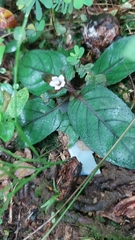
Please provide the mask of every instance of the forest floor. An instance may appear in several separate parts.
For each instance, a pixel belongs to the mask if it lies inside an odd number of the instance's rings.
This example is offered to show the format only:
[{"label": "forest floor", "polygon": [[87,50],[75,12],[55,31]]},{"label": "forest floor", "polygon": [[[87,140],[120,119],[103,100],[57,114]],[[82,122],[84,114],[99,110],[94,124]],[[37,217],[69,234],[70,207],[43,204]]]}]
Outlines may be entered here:
[{"label": "forest floor", "polygon": [[[100,170],[101,173],[94,176],[91,182],[89,182],[83,191],[58,224],[46,239],[51,240],[57,239],[62,240],[76,240],[80,239],[87,240],[126,240],[135,239],[135,209],[134,205],[135,201],[135,171],[116,166],[106,162]],[[10,201],[10,202],[3,214],[2,220],[3,222],[0,226],[0,240],[11,240],[32,239],[37,240],[42,239],[47,232],[53,226],[53,221],[48,221],[53,214],[65,203],[67,199],[73,192],[84,180],[86,176],[79,176],[75,184],[72,184],[73,189],[71,189],[70,181],[74,181],[72,174],[73,163],[71,161],[70,173],[64,186],[59,186],[59,192],[66,194],[55,201],[47,211],[40,207],[46,201],[50,199],[54,196],[53,185],[53,178],[59,180],[59,174],[67,177],[66,172],[62,173],[58,165],[45,169],[38,175],[23,186]],[[121,36],[134,34],[135,30],[135,1],[127,1],[133,6],[129,9],[120,10],[117,1],[107,1],[103,4],[98,0],[94,2],[94,6],[86,10],[86,8],[80,9],[78,14],[95,12],[94,14],[104,13],[104,9],[108,8],[107,12],[111,12],[117,10],[116,16],[120,23]],[[65,160],[70,158],[64,136],[60,137],[60,133],[54,133],[35,146],[41,156],[46,156],[50,161]],[[2,147],[24,157],[28,154],[32,155],[31,159],[34,159],[34,155],[29,149],[21,150],[17,148],[13,138],[9,143],[0,142]],[[7,66],[8,70],[8,75],[0,76],[2,82],[7,81],[8,76],[10,79],[9,83],[12,83],[12,79],[11,67],[14,62],[14,55],[11,53],[10,62],[6,56],[3,62],[3,67]],[[4,7],[10,10],[16,17],[19,25],[23,19],[23,14],[16,10],[15,1],[7,0]],[[68,21],[68,28],[72,29],[73,35],[78,37],[82,41],[80,32],[82,27],[82,23],[80,28],[71,27],[72,22]],[[11,163],[15,160],[6,153],[0,152],[1,161],[7,161]],[[54,46],[56,50],[56,44],[60,44],[63,38],[59,37],[56,39],[50,39],[51,50]],[[125,89],[128,85],[124,83],[130,82],[129,77],[121,83],[114,85],[114,91],[118,92],[119,84]],[[1,179],[1,190],[5,180]],[[100,162],[100,157],[95,155],[96,160]],[[33,166],[38,168],[38,164],[33,162]],[[131,23],[128,20],[132,15]],[[62,23],[65,18],[62,15]],[[67,20],[64,25],[67,27]],[[37,232],[31,235],[38,228]],[[74,46],[74,41],[70,44]],[[37,45],[33,46],[33,48],[37,48]],[[12,179],[8,179],[11,184]],[[57,217],[61,215],[63,209]],[[124,101],[128,100],[125,97]],[[134,82],[134,75],[132,77]],[[132,26],[130,26],[132,21]],[[50,47],[48,43],[48,48]]]}]

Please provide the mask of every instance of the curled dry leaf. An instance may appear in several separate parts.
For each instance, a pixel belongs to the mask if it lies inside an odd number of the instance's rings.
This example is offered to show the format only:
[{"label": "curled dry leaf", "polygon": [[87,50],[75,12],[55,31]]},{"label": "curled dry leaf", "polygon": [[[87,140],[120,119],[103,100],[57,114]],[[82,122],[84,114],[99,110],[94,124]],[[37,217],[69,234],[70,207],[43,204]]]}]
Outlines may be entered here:
[{"label": "curled dry leaf", "polygon": [[17,178],[21,179],[27,176],[32,175],[35,171],[36,170],[35,167],[34,167],[30,164],[25,162],[15,161],[14,164],[14,166],[15,164],[17,169],[14,173],[14,174]]},{"label": "curled dry leaf", "polygon": [[0,28],[2,29],[9,28],[13,28],[17,26],[17,23],[15,18],[13,14],[8,10],[4,8],[0,7]]},{"label": "curled dry leaf", "polygon": [[114,222],[122,224],[123,222],[123,225],[125,221],[124,220],[122,216],[120,217],[121,216],[117,216],[113,213],[115,212],[108,212],[110,211],[106,212],[102,211],[97,211],[96,214],[96,216],[100,216],[111,220],[111,221],[115,221]]},{"label": "curled dry leaf", "polygon": [[30,149],[29,148],[25,148],[23,152],[22,150],[18,150],[14,153],[23,158],[27,158],[32,159],[32,154]]},{"label": "curled dry leaf", "polygon": [[68,197],[74,189],[75,186],[80,173],[82,168],[82,164],[78,161],[76,157],[72,157],[61,169],[59,172],[57,179],[57,189],[59,190],[60,194],[58,200],[62,200]]},{"label": "curled dry leaf", "polygon": [[133,197],[129,197],[119,202],[114,208],[114,213],[116,216],[120,216],[123,215],[128,217],[129,218],[135,218],[135,196],[131,196]]}]

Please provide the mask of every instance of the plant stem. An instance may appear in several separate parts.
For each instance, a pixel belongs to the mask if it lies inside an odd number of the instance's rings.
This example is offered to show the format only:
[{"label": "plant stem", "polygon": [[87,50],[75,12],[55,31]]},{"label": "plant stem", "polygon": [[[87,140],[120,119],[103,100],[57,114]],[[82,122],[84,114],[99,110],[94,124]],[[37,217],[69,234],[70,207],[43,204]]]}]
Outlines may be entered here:
[{"label": "plant stem", "polygon": [[[15,57],[14,72],[14,84],[17,84],[18,68],[19,58],[20,54],[20,50],[22,42],[22,41],[21,37],[19,41],[18,39],[17,45],[17,49]],[[23,35],[24,30],[25,30],[28,19],[28,16],[30,15],[26,14],[25,15],[22,27],[21,28],[21,34]]]}]

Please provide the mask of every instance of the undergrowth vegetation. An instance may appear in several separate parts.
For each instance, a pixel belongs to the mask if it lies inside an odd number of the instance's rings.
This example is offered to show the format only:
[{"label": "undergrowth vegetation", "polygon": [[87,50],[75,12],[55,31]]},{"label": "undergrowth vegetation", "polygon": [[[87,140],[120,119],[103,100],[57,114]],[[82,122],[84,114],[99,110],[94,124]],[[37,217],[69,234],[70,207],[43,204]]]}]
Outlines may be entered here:
[{"label": "undergrowth vegetation", "polygon": [[[55,131],[61,131],[69,136],[69,147],[73,145],[79,138],[103,159],[94,170],[91,175],[86,178],[83,184],[79,187],[78,192],[53,226],[55,227],[70,206],[103,163],[106,160],[116,165],[130,169],[135,169],[135,126],[134,105],[129,106],[118,95],[113,89],[114,86],[135,71],[135,35],[124,36],[110,45],[93,64],[84,62],[85,50],[84,46],[76,40],[72,47],[66,51],[63,46],[62,41],[67,41],[62,39],[67,30],[63,23],[60,20],[60,13],[63,22],[64,14],[68,20],[74,11],[78,14],[79,9],[85,6],[91,6],[94,1],[84,0],[62,0],[54,1],[18,0],[16,4],[18,8],[24,15],[23,24],[12,29],[13,32],[4,33],[0,39],[0,54],[1,64],[5,56],[12,53],[14,57],[14,65],[12,69],[13,84],[4,82],[0,84],[0,137],[2,142],[7,143],[14,138],[17,147],[23,149],[28,146],[35,155],[34,162],[42,163],[41,167],[37,168],[32,176],[20,180],[14,176],[14,172],[19,167],[15,163],[11,164],[7,162],[1,161],[1,170],[13,179],[11,191],[3,202],[3,196],[1,196],[2,206],[0,210],[1,218],[11,199],[23,185],[45,169],[56,164],[50,162],[46,159],[41,157],[34,145],[40,142]],[[21,157],[1,146],[0,150],[23,162],[32,162],[32,159]],[[55,201],[59,194],[54,184],[55,193],[53,197],[41,207],[49,207]],[[60,40],[57,46],[53,43],[51,32],[53,30],[53,36]],[[60,108],[64,102],[67,102],[67,110],[64,114]],[[5,38],[13,33],[13,37],[9,42],[5,43]],[[81,17],[80,24],[82,28],[83,20],[86,21],[85,16],[79,12]],[[3,65],[0,69],[1,75],[5,75],[6,69]],[[52,229],[50,229],[43,239],[45,239]],[[34,20],[30,21],[34,15]],[[52,40],[48,48],[50,39]]]}]

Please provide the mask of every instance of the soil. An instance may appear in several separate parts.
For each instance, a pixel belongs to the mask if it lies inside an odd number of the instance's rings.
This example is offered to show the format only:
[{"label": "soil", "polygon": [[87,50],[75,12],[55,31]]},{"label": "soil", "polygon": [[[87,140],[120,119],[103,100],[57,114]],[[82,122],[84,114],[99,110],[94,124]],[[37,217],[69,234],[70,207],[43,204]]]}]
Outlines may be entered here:
[{"label": "soil", "polygon": [[[96,175],[77,199],[58,225],[52,232],[47,239],[49,240],[56,239],[72,239],[76,240],[81,239],[135,239],[135,214],[133,205],[135,201],[135,175],[134,171],[118,167],[106,162],[101,169],[101,174]],[[82,182],[85,178],[85,176],[80,176],[74,181],[70,180],[74,178],[71,174],[66,183],[66,188],[64,188],[65,181],[59,190],[63,194],[63,189],[66,189],[68,194],[60,195],[62,197],[57,199],[47,212],[40,206],[54,195],[52,179],[56,178],[59,179],[59,173],[57,178],[56,176],[56,172],[63,173],[63,167],[62,170],[55,166],[44,171],[32,181],[28,182],[13,198],[11,203],[3,215],[3,223],[0,229],[0,239],[5,239],[5,231],[7,231],[9,235],[7,239],[11,240],[15,239],[19,240],[24,239],[32,232],[40,226],[50,218],[52,213],[57,211],[58,209],[66,200],[71,194]],[[29,239],[41,239],[44,235],[52,226],[52,222],[50,221]],[[67,171],[64,171],[65,177],[68,172],[66,165],[69,167],[70,160],[65,163],[64,167]],[[129,214],[129,209],[131,208],[132,215]],[[123,206],[123,199],[127,200]],[[120,209],[124,207],[124,212]],[[71,181],[72,183],[72,190],[71,187]]]}]

